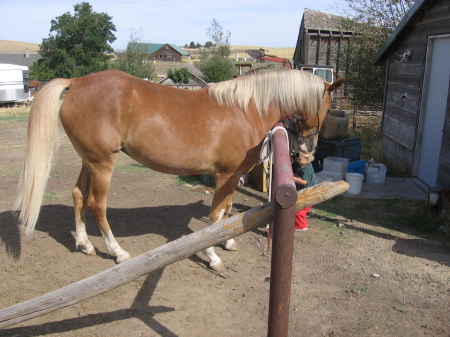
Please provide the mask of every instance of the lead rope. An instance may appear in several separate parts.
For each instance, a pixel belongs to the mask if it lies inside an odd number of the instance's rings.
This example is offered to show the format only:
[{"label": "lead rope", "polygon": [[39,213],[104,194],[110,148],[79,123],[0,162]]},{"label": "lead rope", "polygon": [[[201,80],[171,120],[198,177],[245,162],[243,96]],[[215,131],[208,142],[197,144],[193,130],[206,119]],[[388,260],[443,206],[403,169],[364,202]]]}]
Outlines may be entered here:
[{"label": "lead rope", "polygon": [[[278,130],[283,130],[286,137],[287,150],[289,154],[289,139],[287,131],[283,126],[277,126],[270,130],[266,135],[261,148],[260,155],[260,160],[262,163],[269,162],[269,191],[268,202],[272,201],[272,190],[273,168],[272,170],[273,162],[273,145],[272,147],[273,139],[273,134]],[[269,252],[271,243],[271,239],[270,224],[266,224],[267,236],[267,252]]]}]

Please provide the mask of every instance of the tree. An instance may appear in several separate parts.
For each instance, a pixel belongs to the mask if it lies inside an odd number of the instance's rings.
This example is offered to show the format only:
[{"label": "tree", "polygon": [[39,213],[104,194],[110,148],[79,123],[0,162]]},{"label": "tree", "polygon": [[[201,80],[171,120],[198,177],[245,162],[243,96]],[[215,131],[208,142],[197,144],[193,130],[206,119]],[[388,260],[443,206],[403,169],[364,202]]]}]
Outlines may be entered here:
[{"label": "tree", "polygon": [[233,63],[230,59],[221,57],[213,57],[203,61],[200,65],[200,69],[206,78],[207,82],[219,82],[232,79],[235,74],[235,67]]},{"label": "tree", "polygon": [[116,39],[113,32],[117,31],[111,20],[113,18],[104,13],[97,13],[92,10],[92,6],[87,2],[82,2],[74,6],[74,16],[68,12],[52,20],[50,31],[48,38],[44,38],[40,46],[39,53],[42,57],[36,68],[32,67],[31,71],[33,75],[38,74],[43,71],[37,71],[38,67],[41,70],[45,68],[55,76],[62,77],[76,77],[107,69],[109,57],[105,54],[113,52],[112,47],[107,43],[112,43]]},{"label": "tree", "polygon": [[211,47],[201,51],[199,68],[206,78],[208,82],[217,82],[232,79],[235,74],[235,67],[233,62],[228,58],[231,53],[229,42],[231,32],[224,33],[222,27],[216,19],[212,20],[211,25],[207,30],[207,35],[212,39],[214,43]]},{"label": "tree", "polygon": [[187,84],[189,81],[192,75],[190,71],[187,68],[183,67],[182,68],[174,69],[169,69],[167,73],[167,76],[175,83],[182,83]]},{"label": "tree", "polygon": [[415,0],[345,0],[348,9],[341,10],[345,15],[347,17],[357,22],[366,24],[373,27],[381,27],[391,29],[391,30],[395,28],[412,5]]},{"label": "tree", "polygon": [[384,87],[385,67],[376,67],[372,65],[372,60],[376,53],[389,36],[393,30],[401,20],[414,1],[412,0],[346,0],[348,10],[341,10],[346,18],[342,20],[342,25],[345,30],[357,32],[354,36],[343,49],[343,54],[346,82],[346,86],[351,88],[350,95],[350,99],[356,112],[359,105],[374,105],[382,102],[384,93]]},{"label": "tree", "polygon": [[148,53],[149,52],[142,47],[142,40],[141,31],[139,32],[132,30],[130,37],[130,41],[127,49],[125,52],[118,55],[116,60],[112,61],[109,66],[110,69],[115,69],[123,71],[133,76],[140,78],[144,78],[152,80],[156,79],[154,68],[152,63],[147,61]]}]

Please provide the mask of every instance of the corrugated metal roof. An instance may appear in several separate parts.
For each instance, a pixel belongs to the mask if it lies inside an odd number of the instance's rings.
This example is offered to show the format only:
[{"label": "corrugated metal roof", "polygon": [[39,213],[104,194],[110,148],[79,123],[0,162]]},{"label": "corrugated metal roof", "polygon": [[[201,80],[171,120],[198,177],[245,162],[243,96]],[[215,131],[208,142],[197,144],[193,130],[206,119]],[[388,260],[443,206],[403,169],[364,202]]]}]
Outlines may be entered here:
[{"label": "corrugated metal roof", "polygon": [[375,55],[372,61],[373,64],[376,65],[380,64],[381,60],[387,55],[385,55],[388,51],[399,38],[399,37],[405,33],[407,27],[411,25],[415,20],[417,18],[421,16],[423,12],[427,5],[431,5],[433,0],[416,0],[409,10],[405,15],[401,21]]},{"label": "corrugated metal roof", "polygon": [[163,43],[165,44],[157,43],[129,43],[127,49],[135,50],[139,50],[146,53],[151,54],[153,54],[165,46],[168,45],[179,53],[179,54],[183,56],[187,56],[190,54],[177,46],[173,44]]}]

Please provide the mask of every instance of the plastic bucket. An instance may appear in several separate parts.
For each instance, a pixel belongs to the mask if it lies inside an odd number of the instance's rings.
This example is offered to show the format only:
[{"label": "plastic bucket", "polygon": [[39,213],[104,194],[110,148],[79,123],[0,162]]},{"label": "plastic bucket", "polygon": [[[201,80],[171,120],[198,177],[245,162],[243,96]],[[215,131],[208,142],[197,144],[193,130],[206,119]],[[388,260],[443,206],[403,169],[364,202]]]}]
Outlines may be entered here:
[{"label": "plastic bucket", "polygon": [[352,194],[360,194],[362,190],[362,186],[364,178],[364,175],[359,173],[346,173],[345,176],[345,180],[350,186],[348,190],[347,189],[347,193]]}]

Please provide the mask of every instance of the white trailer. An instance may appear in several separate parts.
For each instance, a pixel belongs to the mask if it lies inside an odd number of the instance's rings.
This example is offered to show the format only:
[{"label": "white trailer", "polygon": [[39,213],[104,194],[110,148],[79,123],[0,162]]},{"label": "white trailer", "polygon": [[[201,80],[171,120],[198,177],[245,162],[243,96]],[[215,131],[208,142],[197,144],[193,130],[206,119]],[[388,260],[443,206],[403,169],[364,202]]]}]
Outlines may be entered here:
[{"label": "white trailer", "polygon": [[28,84],[28,76],[29,72],[28,67],[10,64],[0,64],[0,103],[9,103],[29,101],[31,100],[30,90]]}]

